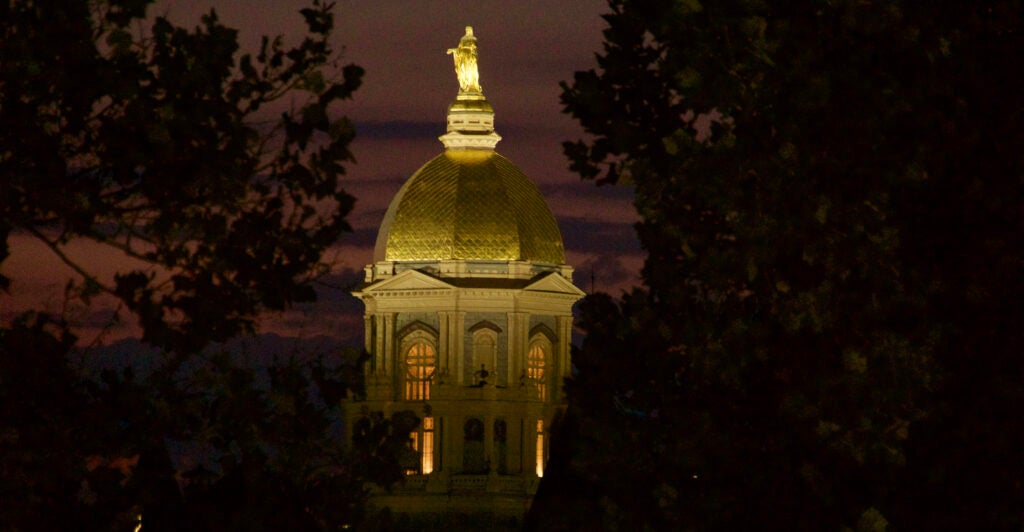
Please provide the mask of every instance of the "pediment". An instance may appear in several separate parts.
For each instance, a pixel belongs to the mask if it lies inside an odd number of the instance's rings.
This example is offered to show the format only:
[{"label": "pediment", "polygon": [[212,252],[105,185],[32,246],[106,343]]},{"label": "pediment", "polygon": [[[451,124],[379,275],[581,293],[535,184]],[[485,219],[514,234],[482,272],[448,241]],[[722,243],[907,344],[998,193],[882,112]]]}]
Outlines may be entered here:
[{"label": "pediment", "polygon": [[416,270],[407,270],[390,278],[370,285],[361,290],[362,293],[378,293],[386,291],[403,290],[445,290],[453,288],[451,285],[437,278]]},{"label": "pediment", "polygon": [[584,292],[560,275],[553,273],[549,273],[536,279],[524,288],[524,291],[531,292],[543,292],[575,295],[581,297],[586,295]]}]

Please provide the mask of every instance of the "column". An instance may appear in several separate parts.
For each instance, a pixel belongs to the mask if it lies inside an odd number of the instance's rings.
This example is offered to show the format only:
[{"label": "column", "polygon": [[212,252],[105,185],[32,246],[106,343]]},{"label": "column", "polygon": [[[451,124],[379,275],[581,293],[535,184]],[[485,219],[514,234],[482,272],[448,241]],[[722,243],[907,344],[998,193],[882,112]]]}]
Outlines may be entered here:
[{"label": "column", "polygon": [[509,381],[510,385],[514,383],[518,384],[520,376],[525,369],[524,363],[528,338],[528,324],[529,314],[521,312],[510,312],[508,315],[508,367]]},{"label": "column", "polygon": [[[452,366],[450,362],[452,350],[451,331],[452,312],[443,311],[438,312],[439,322],[439,330],[438,346],[439,350],[438,357],[438,373],[443,376],[447,374]],[[450,380],[452,376],[447,376],[445,380]]]},{"label": "column", "polygon": [[494,459],[494,423],[495,417],[490,415],[486,415],[481,418],[484,423],[484,454],[485,460],[488,464],[489,473],[493,474],[497,465]]},{"label": "column", "polygon": [[571,370],[571,353],[570,346],[572,335],[572,324],[573,320],[571,316],[558,316],[556,320],[558,331],[558,345],[556,346],[557,358],[557,369],[558,375],[562,378],[570,376]]},{"label": "column", "polygon": [[379,327],[382,338],[381,344],[383,349],[379,356],[380,364],[379,366],[384,373],[394,373],[393,368],[395,357],[394,337],[395,313],[381,313],[383,325]]},{"label": "column", "polygon": [[453,313],[452,330],[450,337],[454,345],[453,352],[455,359],[456,373],[455,382],[459,385],[464,385],[466,382],[464,362],[465,340],[464,342],[465,322],[465,311],[458,311]]},{"label": "column", "polygon": [[371,354],[370,363],[368,374],[374,374],[376,367],[376,362],[374,350],[374,340],[372,332],[372,314],[365,313],[363,317],[364,319],[364,349]]}]

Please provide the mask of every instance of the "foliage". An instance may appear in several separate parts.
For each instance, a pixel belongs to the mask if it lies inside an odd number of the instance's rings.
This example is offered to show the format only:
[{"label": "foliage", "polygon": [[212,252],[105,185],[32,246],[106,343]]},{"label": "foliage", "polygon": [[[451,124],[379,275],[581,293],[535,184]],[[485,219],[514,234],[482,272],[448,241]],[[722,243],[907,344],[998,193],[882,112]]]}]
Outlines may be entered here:
[{"label": "foliage", "polygon": [[[575,171],[601,184],[628,183],[635,187],[639,239],[649,255],[642,273],[646,287],[616,303],[601,295],[584,301],[581,322],[588,335],[575,360],[579,375],[567,384],[571,405],[549,467],[533,518],[548,527],[749,528],[1015,528],[1024,520],[1023,389],[1024,213],[1024,88],[1019,80],[1024,44],[1021,2],[936,3],[613,0],[597,69],[578,73],[562,94],[565,107],[593,137],[564,145]],[[572,508],[561,521],[547,518],[554,507]]]},{"label": "foliage", "polygon": [[[333,366],[320,357],[303,363],[281,359],[261,373],[208,346],[254,330],[255,315],[315,298],[310,281],[327,270],[321,255],[348,227],[344,219],[355,201],[338,185],[354,130],[332,107],[359,87],[362,68],[337,65],[328,42],[334,22],[330,4],[300,10],[309,31],[295,47],[266,37],[257,55],[238,54],[236,31],[221,25],[212,10],[193,31],[176,27],[163,17],[145,18],[149,0],[34,2],[17,0],[0,6],[0,265],[9,257],[13,238],[36,238],[79,276],[67,286],[67,303],[88,306],[100,297],[112,299],[140,325],[144,341],[160,350],[162,359],[153,372],[111,371],[95,382],[69,364],[69,354],[81,354],[66,317],[30,311],[0,326],[0,522],[5,530],[133,530],[141,516],[146,529],[331,529],[363,521],[364,480],[390,481],[398,459],[370,444],[347,451],[338,432],[337,401],[362,385],[357,364]],[[112,277],[96,263],[78,261],[70,249],[87,243],[96,255],[125,257]],[[382,418],[371,427],[395,439],[409,436]],[[355,461],[359,453],[380,456],[378,469],[367,473]],[[19,280],[0,273],[0,291],[17,290]]]},{"label": "foliage", "polygon": [[[329,118],[331,104],[350,97],[361,81],[362,68],[346,65],[335,82],[324,74],[332,59],[327,40],[334,20],[328,6],[302,9],[310,34],[297,46],[288,49],[280,38],[264,39],[258,55],[237,57],[236,31],[220,24],[214,11],[203,17],[202,26],[188,32],[157,16],[148,32],[133,32],[133,24],[144,18],[148,0],[98,2],[77,1],[64,3],[14,2],[0,8],[4,46],[0,53],[0,247],[0,262],[8,256],[8,240],[13,231],[38,238],[83,278],[73,292],[86,301],[100,293],[116,297],[138,317],[148,343],[184,352],[252,330],[252,315],[263,309],[276,310],[314,297],[308,278],[324,270],[319,257],[348,227],[344,219],[354,200],[337,185],[354,131],[346,119]],[[108,280],[72,258],[67,246],[89,240],[133,261],[134,266]],[[284,97],[304,94],[309,98],[300,108],[285,111],[265,129],[260,109]],[[0,276],[0,285],[8,286],[12,280]]]},{"label": "foliage", "polygon": [[[172,376],[160,369],[145,379],[129,370],[105,371],[99,380],[82,379],[63,364],[69,345],[56,342],[42,344],[34,328],[47,327],[46,321],[22,322],[2,336],[0,376],[21,376],[21,380],[4,379],[0,394],[5,431],[1,442],[0,513],[6,526],[15,529],[131,529],[140,517],[146,529],[232,530],[331,529],[373,521],[375,516],[365,514],[366,479],[387,485],[402,475],[395,447],[419,421],[374,419],[367,430],[386,435],[380,441],[360,442],[349,448],[340,433],[339,393],[361,390],[362,377],[350,371],[363,361],[329,364],[323,358],[301,363],[295,356],[279,358],[259,371],[239,354],[216,350],[190,358],[188,366]],[[370,470],[364,455],[377,457]],[[41,383],[50,385],[40,392],[32,389]],[[36,353],[37,359],[17,355],[27,352]],[[395,424],[412,425],[405,432]],[[60,506],[61,512],[41,511]]]}]

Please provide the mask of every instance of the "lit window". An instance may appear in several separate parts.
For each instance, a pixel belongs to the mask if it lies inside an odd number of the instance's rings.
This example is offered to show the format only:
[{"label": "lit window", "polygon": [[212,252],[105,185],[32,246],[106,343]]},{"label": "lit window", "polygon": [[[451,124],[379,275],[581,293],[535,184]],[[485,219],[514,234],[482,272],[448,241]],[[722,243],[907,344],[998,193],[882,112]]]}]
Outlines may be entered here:
[{"label": "lit window", "polygon": [[423,437],[421,469],[421,474],[430,474],[433,470],[433,455],[434,433],[434,421],[432,417],[425,417],[423,421]]},{"label": "lit window", "polygon": [[[420,440],[418,431],[413,431],[410,435],[409,445],[412,450],[418,453],[420,448],[419,441]],[[415,475],[419,472],[414,468],[409,468],[405,470],[405,475]]]},{"label": "lit window", "polygon": [[527,362],[527,375],[530,380],[536,387],[539,400],[546,400],[546,388],[544,380],[545,360],[545,351],[543,346],[539,343],[535,343],[529,350]]},{"label": "lit window", "polygon": [[433,471],[434,422],[433,417],[424,417],[421,429],[410,433],[409,447],[419,455],[419,469],[411,468],[405,471],[406,475],[429,474]]},{"label": "lit window", "polygon": [[543,477],[544,461],[544,425],[543,420],[537,420],[536,451],[536,473],[538,477]]},{"label": "lit window", "polygon": [[406,354],[405,400],[428,400],[430,396],[430,390],[431,380],[435,370],[436,358],[434,349],[428,344],[421,342],[416,342],[410,346]]}]

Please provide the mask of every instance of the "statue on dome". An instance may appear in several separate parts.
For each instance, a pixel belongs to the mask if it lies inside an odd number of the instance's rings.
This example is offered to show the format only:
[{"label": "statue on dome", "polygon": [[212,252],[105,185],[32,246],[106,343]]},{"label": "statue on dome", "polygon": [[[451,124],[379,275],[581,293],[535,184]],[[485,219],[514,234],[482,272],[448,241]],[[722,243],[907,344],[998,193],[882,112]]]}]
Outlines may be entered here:
[{"label": "statue on dome", "polygon": [[460,40],[458,47],[447,50],[447,54],[453,55],[456,71],[460,86],[460,92],[482,93],[482,89],[479,83],[479,76],[477,62],[477,52],[476,39],[471,26],[467,26],[465,35]]}]

